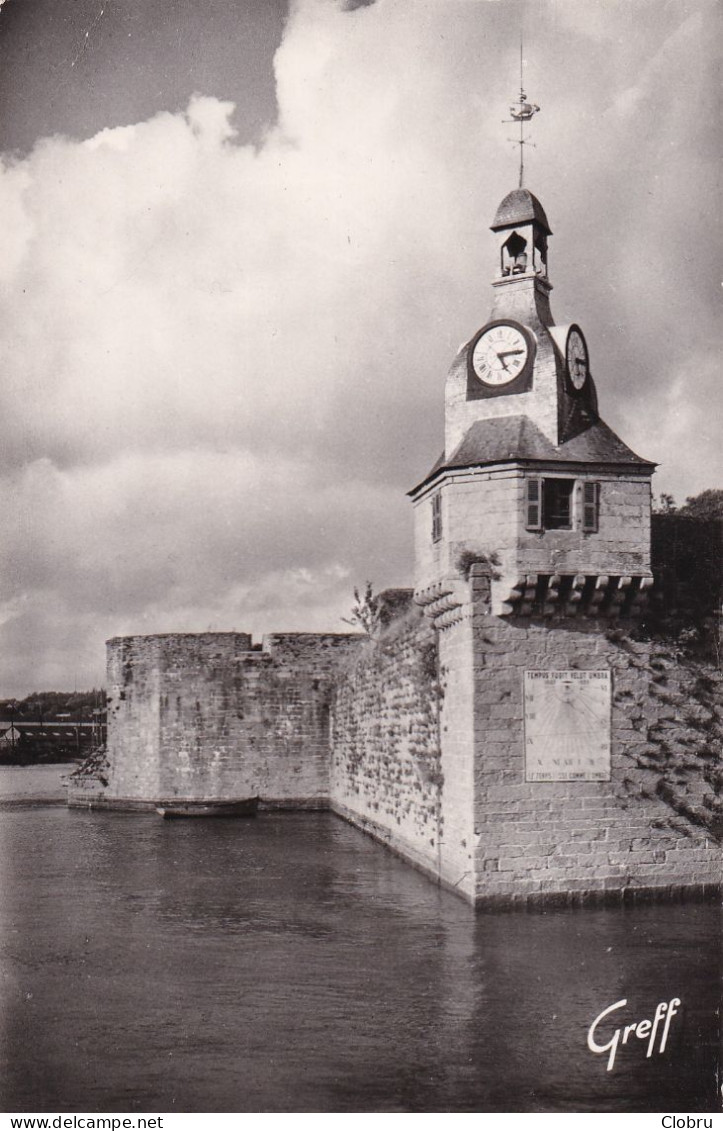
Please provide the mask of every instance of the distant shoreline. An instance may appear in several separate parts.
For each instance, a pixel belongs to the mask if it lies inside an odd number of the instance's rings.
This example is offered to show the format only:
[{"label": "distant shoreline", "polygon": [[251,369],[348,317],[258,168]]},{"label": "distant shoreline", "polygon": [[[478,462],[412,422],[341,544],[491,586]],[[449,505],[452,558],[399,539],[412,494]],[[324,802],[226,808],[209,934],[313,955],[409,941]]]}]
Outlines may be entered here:
[{"label": "distant shoreline", "polygon": [[67,807],[67,800],[64,798],[38,798],[34,799],[8,799],[0,800],[0,812],[21,809],[27,810],[52,807]]},{"label": "distant shoreline", "polygon": [[63,805],[67,804],[66,791],[67,778],[77,766],[77,761],[50,764],[23,766],[10,765],[0,766],[0,810],[12,808],[27,808],[51,805]]}]

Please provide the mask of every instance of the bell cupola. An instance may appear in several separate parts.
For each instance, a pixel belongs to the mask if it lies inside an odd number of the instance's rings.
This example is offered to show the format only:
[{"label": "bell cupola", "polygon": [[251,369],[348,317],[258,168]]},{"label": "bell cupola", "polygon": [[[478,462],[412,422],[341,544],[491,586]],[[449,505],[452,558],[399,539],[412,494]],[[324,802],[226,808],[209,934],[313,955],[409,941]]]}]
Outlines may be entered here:
[{"label": "bell cupola", "polygon": [[497,209],[491,229],[495,233],[497,245],[497,269],[493,280],[494,296],[491,318],[517,317],[547,326],[553,324],[548,297],[552,287],[548,275],[548,239],[552,234],[543,206],[528,188],[521,187],[508,192]]},{"label": "bell cupola", "polygon": [[498,207],[491,230],[498,234],[499,252],[499,279],[530,274],[547,279],[547,238],[552,235],[543,207],[537,198],[526,188],[518,188],[508,193]]}]

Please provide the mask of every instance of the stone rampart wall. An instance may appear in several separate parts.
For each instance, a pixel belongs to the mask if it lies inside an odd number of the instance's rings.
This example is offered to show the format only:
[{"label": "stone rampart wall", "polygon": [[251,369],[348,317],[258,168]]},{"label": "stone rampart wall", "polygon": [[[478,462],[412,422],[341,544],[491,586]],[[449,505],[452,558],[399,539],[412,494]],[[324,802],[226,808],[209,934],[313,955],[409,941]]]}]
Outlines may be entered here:
[{"label": "stone rampart wall", "polygon": [[415,863],[436,874],[441,826],[441,770],[438,721],[437,651],[435,633],[414,606],[368,643],[351,659],[335,692],[331,750],[331,801],[332,809]]},{"label": "stone rampart wall", "polygon": [[80,804],[85,800],[146,803],[175,799],[224,799],[259,795],[266,804],[327,805],[329,789],[329,716],[331,693],[340,659],[359,644],[361,638],[344,634],[277,634],[264,638],[262,649],[253,649],[248,634],[210,633],[119,638],[108,643],[108,785],[90,799],[87,786],[70,797]]},{"label": "stone rampart wall", "polygon": [[[143,809],[176,798],[222,800],[259,795],[263,804],[296,808],[328,806],[473,902],[496,906],[559,899],[569,901],[710,892],[721,880],[723,702],[719,670],[685,653],[682,645],[632,639],[632,625],[586,615],[571,617],[494,616],[490,612],[490,576],[478,563],[454,591],[458,606],[440,619],[440,630],[399,592],[372,638],[349,635],[275,634],[254,648],[248,636],[234,633],[121,638],[108,643],[109,716],[107,757],[71,787],[71,804]],[[525,782],[524,671],[605,670],[612,676],[611,781]]]},{"label": "stone rampart wall", "polygon": [[[632,642],[621,625],[614,628],[592,618],[540,622],[490,617],[480,602],[474,604],[473,652],[475,715],[475,901],[528,901],[554,894],[573,900],[608,895],[629,897],[649,889],[670,894],[683,887],[693,891],[722,882],[721,844],[716,836],[720,822],[720,681],[719,674],[651,642]],[[569,669],[610,671],[613,677],[611,781],[525,782],[523,671]],[[444,682],[456,677],[449,669],[442,676]]]}]

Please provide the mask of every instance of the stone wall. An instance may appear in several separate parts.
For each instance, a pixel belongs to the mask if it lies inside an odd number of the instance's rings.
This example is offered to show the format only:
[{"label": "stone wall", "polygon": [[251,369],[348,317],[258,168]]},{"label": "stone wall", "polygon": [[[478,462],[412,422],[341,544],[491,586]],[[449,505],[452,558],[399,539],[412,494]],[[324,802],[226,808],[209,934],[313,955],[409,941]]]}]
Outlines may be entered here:
[{"label": "stone wall", "polygon": [[[107,756],[73,782],[70,804],[143,809],[171,799],[228,799],[259,795],[266,806],[329,807],[476,905],[523,905],[543,900],[586,901],[720,891],[723,710],[720,671],[684,652],[682,644],[633,638],[633,624],[584,611],[576,616],[492,615],[490,568],[476,562],[441,601],[433,619],[410,603],[411,591],[394,591],[392,603],[381,601],[375,636],[290,634],[266,636],[260,648],[239,633],[132,637],[108,642],[109,718]],[[603,670],[612,674],[611,781],[525,781],[524,672]]]},{"label": "stone wall", "polygon": [[[569,902],[629,899],[651,895],[706,894],[721,883],[721,714],[721,678],[714,668],[688,658],[668,644],[631,640],[624,623],[589,617],[546,619],[496,617],[490,614],[490,578],[481,566],[472,566],[466,602],[437,634],[409,611],[354,656],[336,693],[333,709],[331,803],[335,810],[444,884],[478,905],[517,905],[553,899]],[[525,782],[523,672],[571,670],[606,670],[612,674],[611,781]]]},{"label": "stone wall", "polygon": [[[538,474],[543,478],[567,478],[576,480],[572,502],[572,529],[526,530],[526,485],[529,475],[520,467],[447,471],[442,481],[420,493],[415,500],[415,550],[417,589],[423,589],[442,579],[459,574],[459,561],[464,554],[494,556],[506,585],[521,575],[543,573],[598,575],[638,575],[650,572],[650,485],[647,476],[612,474],[602,466],[581,471],[559,465],[548,472],[541,467]],[[583,484],[589,480],[600,484],[599,530],[591,534],[582,530]],[[443,537],[435,542],[432,537],[432,498],[440,493]]]},{"label": "stone wall", "polygon": [[[524,481],[521,469],[489,470],[482,469],[447,474],[443,483],[427,488],[414,502],[416,580],[418,590],[431,585],[440,579],[459,574],[459,560],[462,553],[497,554],[502,570],[516,576],[518,566],[516,548],[519,529],[524,517],[523,495]],[[432,498],[440,493],[443,537],[435,542],[432,537]]]},{"label": "stone wall", "polygon": [[435,634],[413,605],[351,658],[335,693],[331,742],[331,808],[413,862],[436,875],[440,847],[441,785],[438,714],[437,652]]},{"label": "stone wall", "polygon": [[[520,496],[516,507],[520,520],[516,554],[516,566],[521,573],[547,573],[553,566],[556,573],[620,575],[647,573],[650,569],[650,482],[647,476],[613,473],[603,467],[592,467],[583,474],[574,472],[575,484],[572,501],[573,530],[526,531],[524,523],[524,499]],[[583,483],[592,481],[600,483],[599,528],[595,534],[582,531]],[[550,477],[565,477],[565,469],[560,466],[549,472]],[[542,478],[548,478],[548,472],[541,471]]]},{"label": "stone wall", "polygon": [[[550,896],[574,900],[631,897],[636,893],[670,894],[684,887],[693,892],[721,884],[721,847],[716,835],[721,817],[715,790],[720,787],[721,683],[715,671],[685,664],[682,656],[663,658],[664,646],[630,640],[623,626],[589,618],[548,621],[493,617],[488,614],[488,582],[473,571],[467,616],[440,635],[471,634],[471,655],[456,656],[449,644],[440,644],[443,687],[474,671],[474,848],[459,865],[474,875],[474,885],[458,880],[477,903],[527,902]],[[525,782],[523,672],[553,670],[610,670],[613,680],[611,781]]]},{"label": "stone wall", "polygon": [[150,807],[159,800],[260,797],[266,805],[325,806],[329,801],[329,714],[332,689],[341,658],[360,645],[360,637],[344,634],[276,634],[265,637],[261,648],[253,648],[248,634],[210,633],[118,638],[108,642],[108,752],[107,785],[100,789],[90,780],[71,791],[71,803],[109,804],[119,807]]}]

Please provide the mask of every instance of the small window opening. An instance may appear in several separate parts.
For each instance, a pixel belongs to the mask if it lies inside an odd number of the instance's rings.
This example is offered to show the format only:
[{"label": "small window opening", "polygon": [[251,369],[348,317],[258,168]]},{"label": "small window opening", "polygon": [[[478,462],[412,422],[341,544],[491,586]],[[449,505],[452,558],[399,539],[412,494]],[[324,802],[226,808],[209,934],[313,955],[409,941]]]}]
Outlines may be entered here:
[{"label": "small window opening", "polygon": [[432,498],[432,539],[435,543],[440,540],[442,536],[442,523],[441,494],[437,492]]},{"label": "small window opening", "polygon": [[527,269],[527,241],[514,231],[502,248],[502,275],[507,276],[525,273]]},{"label": "small window opening", "polygon": [[572,494],[574,486],[574,480],[558,479],[545,479],[543,493],[543,525],[545,529],[571,529],[572,523]]}]

